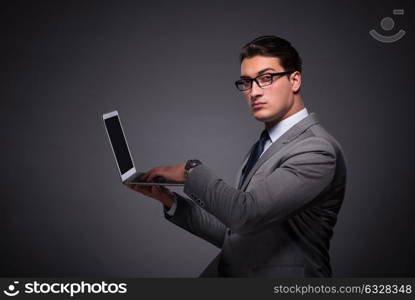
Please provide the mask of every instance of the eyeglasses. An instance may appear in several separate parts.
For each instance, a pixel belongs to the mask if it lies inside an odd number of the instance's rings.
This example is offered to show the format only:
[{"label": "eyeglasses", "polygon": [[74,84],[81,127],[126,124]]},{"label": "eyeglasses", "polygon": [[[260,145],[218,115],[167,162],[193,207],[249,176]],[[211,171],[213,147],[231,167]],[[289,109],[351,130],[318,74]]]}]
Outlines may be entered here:
[{"label": "eyeglasses", "polygon": [[293,72],[291,71],[285,71],[287,72],[268,73],[260,75],[254,78],[243,78],[234,82],[236,87],[239,91],[246,91],[252,88],[252,85],[254,81],[255,81],[260,88],[264,87],[272,84],[275,76],[280,76],[290,74]]}]

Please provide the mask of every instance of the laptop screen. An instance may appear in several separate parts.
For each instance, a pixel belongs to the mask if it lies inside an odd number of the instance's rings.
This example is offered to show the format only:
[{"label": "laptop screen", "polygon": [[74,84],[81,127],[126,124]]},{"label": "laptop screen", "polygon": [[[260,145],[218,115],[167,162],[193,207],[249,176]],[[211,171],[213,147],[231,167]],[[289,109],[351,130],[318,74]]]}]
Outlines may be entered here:
[{"label": "laptop screen", "polygon": [[131,157],[123,131],[121,127],[120,121],[118,115],[105,119],[105,125],[113,148],[116,158],[121,174],[125,173],[134,167]]}]

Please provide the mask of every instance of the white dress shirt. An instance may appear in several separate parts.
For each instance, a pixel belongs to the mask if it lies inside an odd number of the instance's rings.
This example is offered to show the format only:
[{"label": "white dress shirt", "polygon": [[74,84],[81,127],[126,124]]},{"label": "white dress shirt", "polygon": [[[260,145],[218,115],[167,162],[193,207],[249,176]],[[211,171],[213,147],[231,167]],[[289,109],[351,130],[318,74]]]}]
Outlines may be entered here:
[{"label": "white dress shirt", "polygon": [[264,149],[261,155],[280,137],[293,126],[308,116],[308,112],[306,108],[303,108],[303,109],[288,117],[282,120],[272,127],[273,128],[268,129],[268,133],[271,140],[267,140],[267,141],[264,146]]}]

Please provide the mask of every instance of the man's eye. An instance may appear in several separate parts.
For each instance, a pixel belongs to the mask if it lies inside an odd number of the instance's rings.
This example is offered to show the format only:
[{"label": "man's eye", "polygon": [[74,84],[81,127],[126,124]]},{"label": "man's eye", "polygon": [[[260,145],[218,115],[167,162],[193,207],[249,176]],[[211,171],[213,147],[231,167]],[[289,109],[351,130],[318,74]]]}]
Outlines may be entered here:
[{"label": "man's eye", "polygon": [[270,75],[264,75],[260,77],[259,76],[258,80],[263,83],[266,83],[271,81],[272,80],[272,76]]},{"label": "man's eye", "polygon": [[241,84],[245,86],[250,86],[250,80],[241,80]]}]

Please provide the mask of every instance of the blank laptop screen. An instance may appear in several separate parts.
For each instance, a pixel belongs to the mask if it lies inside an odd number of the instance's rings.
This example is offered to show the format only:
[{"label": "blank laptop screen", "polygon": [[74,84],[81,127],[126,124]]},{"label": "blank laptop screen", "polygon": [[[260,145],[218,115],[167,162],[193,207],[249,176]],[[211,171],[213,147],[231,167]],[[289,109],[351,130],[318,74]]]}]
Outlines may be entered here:
[{"label": "blank laptop screen", "polygon": [[128,148],[121,126],[118,116],[114,116],[109,118],[105,120],[105,124],[111,141],[111,143],[122,175],[123,174],[132,168],[133,168],[133,164]]}]

